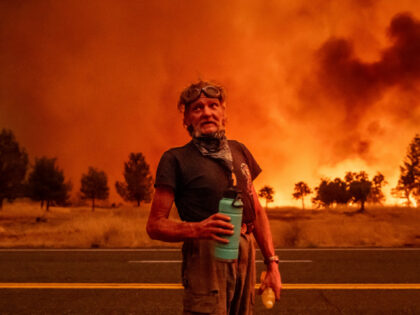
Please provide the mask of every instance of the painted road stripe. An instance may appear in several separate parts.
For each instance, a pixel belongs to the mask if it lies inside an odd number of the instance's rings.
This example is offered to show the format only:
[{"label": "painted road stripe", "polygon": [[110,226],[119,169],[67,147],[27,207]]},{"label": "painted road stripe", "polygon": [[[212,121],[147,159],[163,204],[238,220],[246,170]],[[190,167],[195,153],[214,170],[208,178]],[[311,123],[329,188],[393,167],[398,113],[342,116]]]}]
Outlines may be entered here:
[{"label": "painted road stripe", "polygon": [[[147,264],[166,263],[182,263],[182,260],[131,260],[133,261],[128,261],[128,263],[136,263]],[[311,260],[279,260],[279,263],[310,263],[313,261]],[[256,263],[264,263],[264,260],[256,260]]]},{"label": "painted road stripe", "polygon": [[[21,248],[13,249],[4,248],[0,249],[0,253],[3,252],[181,252],[181,248],[149,248],[117,249],[55,249],[37,249]],[[300,251],[304,252],[319,251],[420,251],[420,248],[279,248],[274,251],[279,252]],[[261,251],[258,248],[257,251]]]},{"label": "painted road stripe", "polygon": [[147,264],[164,263],[182,263],[182,260],[135,260],[131,261],[128,261],[128,263],[134,263]]},{"label": "painted road stripe", "polygon": [[[143,289],[148,290],[159,289],[176,290],[183,289],[182,285],[178,283],[0,283],[0,289]],[[350,284],[346,283],[342,284],[302,284],[293,283],[289,284],[283,284],[282,290],[420,290],[420,283],[373,283],[369,284],[359,283]],[[255,289],[259,289],[259,285],[256,285]]]}]

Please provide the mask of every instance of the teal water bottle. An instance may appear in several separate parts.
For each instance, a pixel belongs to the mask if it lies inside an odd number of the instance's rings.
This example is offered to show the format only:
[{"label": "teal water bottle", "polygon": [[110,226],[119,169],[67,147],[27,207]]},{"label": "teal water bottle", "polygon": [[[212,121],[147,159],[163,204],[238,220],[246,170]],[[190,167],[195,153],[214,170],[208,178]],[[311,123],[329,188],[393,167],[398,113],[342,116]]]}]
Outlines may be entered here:
[{"label": "teal water bottle", "polygon": [[221,213],[229,216],[231,219],[230,223],[234,226],[234,231],[233,235],[223,235],[222,237],[229,240],[229,243],[225,244],[216,241],[215,248],[215,252],[214,252],[216,259],[227,261],[234,260],[238,258],[239,243],[241,227],[242,223],[242,215],[243,205],[240,193],[233,189],[228,189],[224,194],[222,198],[219,203],[219,213]]}]

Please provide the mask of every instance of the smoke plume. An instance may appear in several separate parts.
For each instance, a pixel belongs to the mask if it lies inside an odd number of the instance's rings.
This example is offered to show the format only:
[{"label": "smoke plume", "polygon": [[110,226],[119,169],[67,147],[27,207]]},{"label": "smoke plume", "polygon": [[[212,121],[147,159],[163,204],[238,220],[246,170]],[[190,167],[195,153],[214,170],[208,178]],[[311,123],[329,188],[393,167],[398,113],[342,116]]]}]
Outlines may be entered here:
[{"label": "smoke plume", "polygon": [[176,107],[179,92],[188,84],[201,78],[219,81],[227,89],[227,135],[244,143],[251,151],[264,171],[255,183],[257,189],[266,184],[273,186],[276,192],[274,204],[291,204],[294,183],[304,180],[312,187],[318,183],[321,176],[343,176],[345,171],[367,170],[372,176],[376,171],[384,172],[390,185],[395,185],[399,164],[411,139],[418,130],[420,119],[419,97],[420,47],[419,28],[420,4],[417,0],[383,1],[257,1],[175,1],[167,0],[131,2],[99,1],[78,2],[65,0],[61,1],[0,1],[0,128],[11,128],[20,142],[27,150],[31,160],[44,155],[58,158],[58,163],[73,183],[75,194],[79,188],[80,177],[91,165],[108,173],[111,194],[110,201],[120,201],[114,189],[114,181],[122,179],[123,164],[130,152],[143,152],[154,173],[161,154],[170,147],[183,145],[189,138]]}]

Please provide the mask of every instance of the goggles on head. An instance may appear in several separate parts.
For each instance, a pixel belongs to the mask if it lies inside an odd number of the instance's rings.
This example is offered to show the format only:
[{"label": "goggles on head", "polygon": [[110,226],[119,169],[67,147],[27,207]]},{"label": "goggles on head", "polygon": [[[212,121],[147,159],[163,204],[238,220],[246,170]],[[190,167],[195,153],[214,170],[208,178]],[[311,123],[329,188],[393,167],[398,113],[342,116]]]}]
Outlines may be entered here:
[{"label": "goggles on head", "polygon": [[205,96],[211,98],[220,98],[221,96],[221,92],[219,88],[215,86],[211,85],[208,85],[201,88],[199,87],[193,87],[189,88],[183,92],[181,97],[183,101],[186,105],[191,103],[195,101],[200,97],[201,93],[204,93]]}]

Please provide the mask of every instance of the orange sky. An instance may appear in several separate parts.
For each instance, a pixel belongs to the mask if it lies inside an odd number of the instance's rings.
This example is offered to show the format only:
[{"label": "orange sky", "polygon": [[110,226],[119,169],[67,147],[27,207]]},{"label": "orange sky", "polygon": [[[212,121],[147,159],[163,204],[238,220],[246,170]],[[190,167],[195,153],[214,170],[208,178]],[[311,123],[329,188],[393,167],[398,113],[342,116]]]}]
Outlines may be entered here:
[{"label": "orange sky", "polygon": [[300,205],[291,198],[294,184],[302,179],[312,187],[318,185],[321,176],[344,176],[345,171],[366,170],[371,177],[378,171],[384,173],[389,183],[387,190],[395,186],[399,173],[399,166],[410,141],[419,130],[420,114],[420,2],[416,0],[348,1],[167,1],[134,2],[98,1],[78,2],[72,1],[0,1],[0,128],[12,128],[18,140],[27,150],[32,160],[43,155],[58,157],[58,162],[74,185],[73,193],[78,191],[81,174],[92,165],[108,173],[112,201],[119,201],[114,188],[115,181],[122,179],[123,163],[131,152],[143,152],[154,173],[161,154],[170,147],[181,145],[189,140],[176,107],[179,92],[187,84],[200,78],[217,80],[227,87],[228,137],[247,144],[264,171],[255,182],[257,189],[266,184],[274,186],[276,205]]}]

